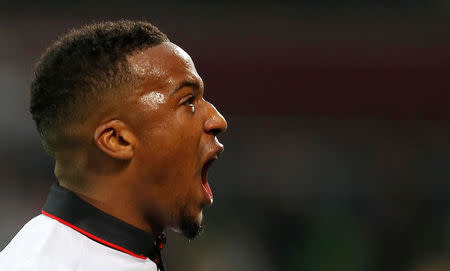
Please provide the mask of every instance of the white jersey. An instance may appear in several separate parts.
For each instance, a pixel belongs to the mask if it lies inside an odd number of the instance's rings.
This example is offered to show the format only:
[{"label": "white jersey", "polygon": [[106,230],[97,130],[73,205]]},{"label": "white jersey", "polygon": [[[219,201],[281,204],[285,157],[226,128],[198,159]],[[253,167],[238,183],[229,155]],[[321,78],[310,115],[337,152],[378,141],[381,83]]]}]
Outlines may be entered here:
[{"label": "white jersey", "polygon": [[0,254],[0,271],[7,271],[140,271],[151,271],[164,270],[161,260],[160,252],[164,241],[158,242],[159,239],[124,222],[112,217],[81,200],[73,193],[57,185],[53,186],[46,204],[41,214],[29,221],[19,232]]}]

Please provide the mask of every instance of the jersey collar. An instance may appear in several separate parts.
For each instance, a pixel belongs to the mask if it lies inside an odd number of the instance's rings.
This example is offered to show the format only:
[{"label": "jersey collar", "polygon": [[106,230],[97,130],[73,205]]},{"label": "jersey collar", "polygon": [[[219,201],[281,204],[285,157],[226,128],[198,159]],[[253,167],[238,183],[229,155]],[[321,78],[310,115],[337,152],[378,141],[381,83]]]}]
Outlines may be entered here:
[{"label": "jersey collar", "polygon": [[142,259],[148,258],[156,263],[160,270],[164,270],[161,257],[161,250],[165,241],[165,236],[163,232],[160,236],[155,236],[131,225],[100,210],[81,199],[73,192],[56,183],[51,186],[49,195],[42,211],[43,214],[52,218],[81,233],[95,241],[112,248]]}]

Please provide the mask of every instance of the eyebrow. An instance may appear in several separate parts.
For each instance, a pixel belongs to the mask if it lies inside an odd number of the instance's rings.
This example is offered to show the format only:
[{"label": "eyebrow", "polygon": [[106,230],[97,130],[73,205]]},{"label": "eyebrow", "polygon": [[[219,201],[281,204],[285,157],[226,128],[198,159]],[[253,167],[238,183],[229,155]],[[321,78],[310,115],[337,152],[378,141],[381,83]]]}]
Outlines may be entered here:
[{"label": "eyebrow", "polygon": [[199,91],[200,89],[200,84],[195,81],[188,80],[190,81],[184,80],[186,81],[183,81],[171,92],[169,96],[172,96],[179,92],[182,88],[186,87],[190,87],[194,89],[195,91]]}]

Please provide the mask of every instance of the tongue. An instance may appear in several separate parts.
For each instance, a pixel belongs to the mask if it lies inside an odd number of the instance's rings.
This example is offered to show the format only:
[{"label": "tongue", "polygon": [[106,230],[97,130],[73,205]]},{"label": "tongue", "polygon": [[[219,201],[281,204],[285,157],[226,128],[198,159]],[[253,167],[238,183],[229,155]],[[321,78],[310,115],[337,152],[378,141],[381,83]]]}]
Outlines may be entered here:
[{"label": "tongue", "polygon": [[208,196],[209,200],[210,200],[210,204],[214,203],[213,202],[213,197],[212,192],[211,190],[208,182],[205,183],[201,185]]}]

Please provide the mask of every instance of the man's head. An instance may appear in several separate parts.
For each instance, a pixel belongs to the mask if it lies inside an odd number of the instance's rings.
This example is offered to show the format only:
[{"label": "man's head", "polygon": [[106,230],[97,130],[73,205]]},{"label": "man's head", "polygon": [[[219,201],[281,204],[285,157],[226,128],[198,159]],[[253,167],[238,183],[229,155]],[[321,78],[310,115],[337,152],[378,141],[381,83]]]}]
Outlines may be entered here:
[{"label": "man's head", "polygon": [[201,224],[203,207],[212,203],[212,196],[206,178],[206,172],[210,164],[223,149],[216,136],[227,128],[226,121],[214,107],[203,98],[204,85],[189,55],[172,42],[155,27],[145,22],[118,21],[91,25],[71,32],[60,39],[45,52],[37,66],[32,86],[31,111],[47,151],[56,159],[55,173],[60,183],[112,214],[136,226],[156,232],[165,227],[182,230],[186,236],[192,238],[198,233]]}]

